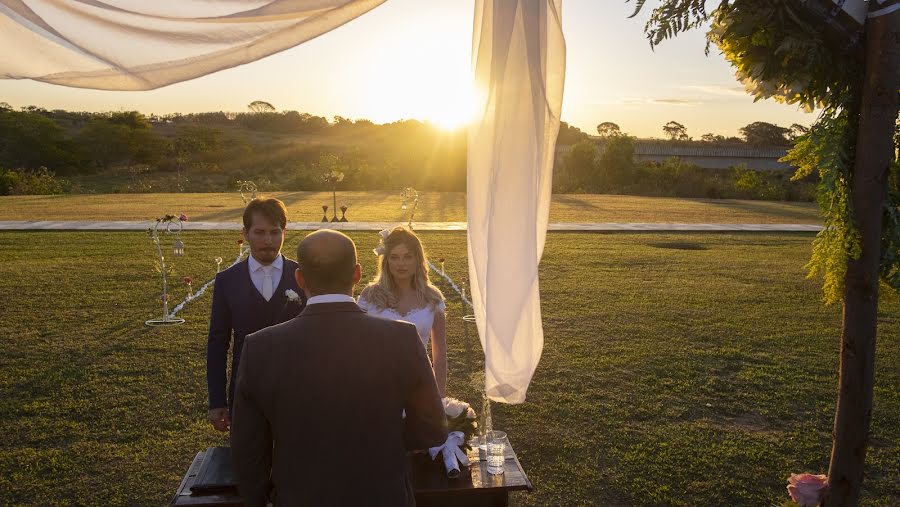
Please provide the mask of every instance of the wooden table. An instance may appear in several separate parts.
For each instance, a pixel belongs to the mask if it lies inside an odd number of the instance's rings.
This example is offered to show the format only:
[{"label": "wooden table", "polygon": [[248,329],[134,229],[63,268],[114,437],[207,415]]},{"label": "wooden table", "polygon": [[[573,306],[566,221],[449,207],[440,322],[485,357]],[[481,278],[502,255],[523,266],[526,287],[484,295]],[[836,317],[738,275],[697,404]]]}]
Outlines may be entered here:
[{"label": "wooden table", "polygon": [[[469,451],[470,467],[461,467],[461,476],[455,479],[447,479],[441,456],[432,461],[427,453],[408,454],[409,467],[417,504],[421,507],[458,507],[465,506],[494,507],[507,506],[509,491],[526,490],[530,492],[533,488],[512,447],[507,441],[504,473],[499,475],[488,474],[485,452],[476,448]],[[191,489],[206,452],[202,451],[197,454],[182,481],[171,503],[172,506],[192,506],[241,507],[242,502],[235,487],[216,494],[199,495],[192,494]]]}]

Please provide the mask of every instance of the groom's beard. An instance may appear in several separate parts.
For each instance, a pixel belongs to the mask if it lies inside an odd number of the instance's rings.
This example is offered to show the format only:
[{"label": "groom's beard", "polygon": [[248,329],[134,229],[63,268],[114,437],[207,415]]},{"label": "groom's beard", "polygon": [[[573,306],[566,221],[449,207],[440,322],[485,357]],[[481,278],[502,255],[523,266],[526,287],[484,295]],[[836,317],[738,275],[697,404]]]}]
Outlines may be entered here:
[{"label": "groom's beard", "polygon": [[271,263],[276,259],[280,252],[280,250],[276,248],[272,247],[273,248],[264,248],[256,250],[251,252],[254,258],[261,263],[267,265]]}]

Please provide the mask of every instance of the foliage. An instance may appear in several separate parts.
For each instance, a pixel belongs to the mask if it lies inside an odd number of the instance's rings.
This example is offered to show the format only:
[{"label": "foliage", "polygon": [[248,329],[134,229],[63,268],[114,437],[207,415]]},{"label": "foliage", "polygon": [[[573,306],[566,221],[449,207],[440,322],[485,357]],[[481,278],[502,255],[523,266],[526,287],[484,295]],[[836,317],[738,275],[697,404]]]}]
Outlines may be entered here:
[{"label": "foliage", "polygon": [[[650,17],[645,26],[645,32],[652,48],[665,39],[673,37],[681,32],[703,26],[708,17],[705,4],[707,0],[663,0],[661,5],[653,10]],[[635,0],[635,10],[631,17],[637,15],[642,9],[647,0]],[[723,0],[720,5],[727,4],[727,0]],[[627,4],[632,0],[625,0]]]},{"label": "foliage", "polygon": [[690,139],[685,126],[675,121],[670,121],[662,127],[664,133],[672,140],[678,140],[682,141]]},{"label": "foliage", "polygon": [[568,188],[580,188],[583,190],[593,190],[595,183],[595,179],[597,168],[597,147],[593,140],[584,140],[574,145],[565,155],[561,167],[561,172],[565,177],[564,186]]},{"label": "foliage", "polygon": [[740,131],[748,144],[760,146],[783,146],[790,145],[790,140],[788,137],[791,132],[791,129],[765,122],[757,121],[742,127]]},{"label": "foliage", "polygon": [[62,194],[69,188],[69,182],[63,179],[56,178],[55,173],[42,166],[36,170],[8,170],[0,167],[0,195],[51,195]]},{"label": "foliage", "polygon": [[74,139],[87,160],[96,167],[103,168],[136,164],[155,164],[162,158],[167,147],[167,142],[152,130],[145,117],[136,112],[116,113],[109,115],[96,115],[90,118]]},{"label": "foliage", "polygon": [[709,133],[701,135],[701,141],[711,143],[721,143],[726,140],[725,136],[717,134]]},{"label": "foliage", "polygon": [[621,129],[618,124],[611,122],[603,122],[597,125],[596,129],[600,137],[613,137],[617,136],[622,135]]},{"label": "foliage", "polygon": [[572,126],[561,120],[559,132],[557,139],[557,145],[574,145],[581,141],[589,139],[588,135],[580,130],[579,128]]},{"label": "foliage", "polygon": [[754,171],[742,165],[732,168],[735,189],[736,189],[740,198],[752,198],[766,200],[786,200],[788,196],[787,188],[778,184],[773,178],[767,178],[765,174],[760,171]]},{"label": "foliage", "polygon": [[818,171],[820,179],[817,199],[825,221],[823,230],[814,241],[812,258],[807,266],[810,278],[821,274],[824,278],[824,300],[828,305],[841,301],[843,296],[844,280],[849,259],[858,257],[860,250],[860,236],[852,221],[852,208],[850,196],[850,167],[853,155],[847,138],[855,138],[856,123],[850,120],[851,116],[847,109],[827,108],[807,135],[800,137],[784,160],[797,166],[796,180]]},{"label": "foliage", "polygon": [[264,101],[258,100],[252,102],[248,105],[248,109],[254,113],[268,113],[275,112],[276,108],[271,104]]},{"label": "foliage", "polygon": [[597,168],[598,177],[601,189],[606,190],[623,186],[634,178],[634,138],[626,135],[618,135],[606,139],[598,161]]},{"label": "foliage", "polygon": [[72,143],[67,140],[63,128],[54,121],[38,113],[25,111],[19,112],[0,108],[0,166],[36,169],[43,166],[66,172],[77,165],[78,158]]}]

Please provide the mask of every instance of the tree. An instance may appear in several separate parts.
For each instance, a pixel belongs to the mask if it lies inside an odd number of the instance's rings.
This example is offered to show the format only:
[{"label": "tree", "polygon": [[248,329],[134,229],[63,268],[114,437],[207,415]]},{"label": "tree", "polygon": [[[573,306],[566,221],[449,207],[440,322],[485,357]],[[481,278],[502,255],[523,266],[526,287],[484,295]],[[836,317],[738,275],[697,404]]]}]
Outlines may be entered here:
[{"label": "tree", "polygon": [[710,133],[706,133],[701,136],[701,141],[711,143],[723,142],[726,141],[726,137],[721,135]]},{"label": "tree", "polygon": [[107,168],[112,166],[129,165],[136,162],[150,164],[158,161],[164,156],[167,142],[152,130],[147,119],[138,112],[125,112],[94,115],[75,137],[77,144],[96,167]]},{"label": "tree", "polygon": [[663,130],[666,135],[672,140],[689,140],[685,126],[675,121],[670,121],[663,126]]},{"label": "tree", "polygon": [[58,172],[65,171],[77,165],[75,146],[65,138],[65,130],[52,120],[40,114],[23,111],[0,110],[0,167],[35,169],[44,166]]},{"label": "tree", "polygon": [[571,150],[566,154],[563,160],[563,171],[568,177],[573,188],[571,189],[593,190],[594,182],[594,178],[597,168],[597,148],[594,142],[590,140],[583,140],[572,146]]},{"label": "tree", "polygon": [[559,133],[557,137],[557,145],[573,145],[588,139],[588,135],[578,128],[571,125],[561,120],[560,125]]},{"label": "tree", "polygon": [[622,134],[620,128],[616,123],[610,122],[603,122],[598,124],[596,128],[599,136],[605,138],[618,136]]},{"label": "tree", "polygon": [[267,102],[258,100],[252,102],[248,105],[248,109],[253,113],[271,113],[276,111],[275,107],[271,104]]},{"label": "tree", "polygon": [[626,135],[619,135],[606,140],[598,162],[600,185],[603,190],[620,189],[632,180],[634,173],[634,139]]},{"label": "tree", "polygon": [[[900,193],[888,192],[888,171],[897,152],[891,140],[898,116],[898,90],[900,86],[900,9],[883,9],[885,2],[868,2],[868,18],[864,27],[864,47],[853,37],[859,26],[841,24],[839,17],[831,2],[773,2],[761,0],[722,0],[716,10],[707,15],[703,0],[666,0],[654,10],[645,29],[651,45],[713,19],[708,41],[716,44],[737,71],[737,76],[757,99],[772,98],[781,102],[823,108],[823,113],[810,132],[799,139],[786,158],[798,166],[798,178],[818,169],[822,178],[818,196],[827,227],[815,239],[810,272],[824,271],[826,297],[843,299],[839,385],[828,479],[829,488],[824,500],[826,507],[858,505],[872,409],[879,275],[886,285],[900,292],[900,198]],[[636,0],[636,14],[646,0]]]},{"label": "tree", "polygon": [[790,144],[789,135],[790,129],[766,122],[761,122],[757,121],[747,125],[739,130],[748,144],[759,146],[784,146]]}]

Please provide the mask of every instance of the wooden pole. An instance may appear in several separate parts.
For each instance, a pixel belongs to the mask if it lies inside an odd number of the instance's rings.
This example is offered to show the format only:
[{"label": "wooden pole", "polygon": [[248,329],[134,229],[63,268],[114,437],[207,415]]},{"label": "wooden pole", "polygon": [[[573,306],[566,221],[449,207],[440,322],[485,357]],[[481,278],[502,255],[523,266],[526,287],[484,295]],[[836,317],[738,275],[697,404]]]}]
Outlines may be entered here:
[{"label": "wooden pole", "polygon": [[[829,490],[824,503],[826,507],[855,507],[859,502],[872,408],[877,318],[883,208],[887,190],[889,169],[894,152],[892,139],[898,112],[898,93],[900,83],[900,9],[870,19],[866,23],[866,57],[865,74],[861,92],[861,105],[853,175],[851,185],[853,216],[861,236],[861,256],[849,262],[845,282],[840,359],[839,391],[833,434],[833,445],[829,471]],[[868,12],[873,13],[885,5],[870,0]]]}]

